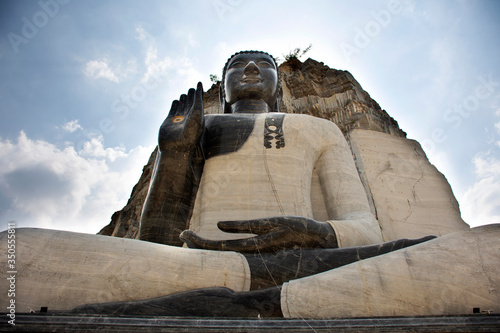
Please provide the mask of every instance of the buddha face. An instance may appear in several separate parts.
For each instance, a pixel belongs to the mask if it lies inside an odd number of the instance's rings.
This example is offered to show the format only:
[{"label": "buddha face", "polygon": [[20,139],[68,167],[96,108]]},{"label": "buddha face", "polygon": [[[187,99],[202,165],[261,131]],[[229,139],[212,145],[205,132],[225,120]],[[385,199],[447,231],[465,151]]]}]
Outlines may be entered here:
[{"label": "buddha face", "polygon": [[224,82],[226,102],[231,105],[240,100],[264,100],[270,107],[276,102],[278,86],[278,75],[276,66],[274,61],[269,55],[258,53],[243,53],[235,56],[228,63]]}]

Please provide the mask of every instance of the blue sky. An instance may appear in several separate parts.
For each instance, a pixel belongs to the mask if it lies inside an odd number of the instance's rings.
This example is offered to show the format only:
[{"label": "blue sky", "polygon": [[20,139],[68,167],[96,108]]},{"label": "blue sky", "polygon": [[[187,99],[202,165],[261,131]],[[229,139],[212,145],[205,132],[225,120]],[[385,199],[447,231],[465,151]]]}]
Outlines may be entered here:
[{"label": "blue sky", "polygon": [[263,50],[281,58],[296,47],[313,46],[308,56],[333,68],[350,71],[366,91],[396,120],[409,137],[421,143],[429,158],[448,179],[459,202],[464,220],[473,226],[500,221],[500,1],[331,1],[207,0],[203,1],[59,0],[22,1],[2,0],[0,6],[0,230],[6,229],[8,221],[14,220],[19,225],[95,233],[109,222],[112,213],[124,206],[155,144],[159,126],[168,113],[172,101],[202,80],[206,91],[211,86],[209,74],[219,75],[227,58],[237,51],[251,49]]}]

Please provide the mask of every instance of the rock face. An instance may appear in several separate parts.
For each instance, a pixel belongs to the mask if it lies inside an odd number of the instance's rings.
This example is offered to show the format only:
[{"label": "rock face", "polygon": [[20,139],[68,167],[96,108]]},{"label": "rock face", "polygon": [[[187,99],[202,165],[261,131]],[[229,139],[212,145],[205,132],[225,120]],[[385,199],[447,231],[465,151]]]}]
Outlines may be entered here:
[{"label": "rock face", "polygon": [[375,131],[355,129],[350,133],[348,138],[358,171],[360,175],[372,207],[372,213],[377,216],[384,240],[407,238],[418,238],[430,235],[440,236],[454,232],[468,229],[468,225],[461,219],[458,204],[445,177],[429,162],[419,143],[413,140],[398,137]]},{"label": "rock face", "polygon": [[138,182],[133,189],[130,197],[125,207],[121,210],[114,213],[109,224],[99,231],[98,235],[103,235],[137,239],[139,234],[139,225],[142,208],[148,192],[149,184],[155,161],[157,149],[152,152],[147,164],[143,167],[143,172]]},{"label": "rock face", "polygon": [[406,138],[406,134],[401,130],[395,120],[388,115],[386,111],[381,109],[377,102],[373,100],[349,72],[330,68],[312,59],[309,59],[302,63],[295,59],[280,65],[282,83],[284,95],[282,105],[282,111],[288,113],[295,113],[306,114],[332,121],[346,134],[356,128],[372,130]]},{"label": "rock face", "polygon": [[[389,201],[391,196],[398,197],[398,193],[392,193],[386,198],[384,190],[374,191],[371,187],[384,183],[377,176],[386,166],[381,161],[370,160],[369,156],[376,156],[377,152],[366,155],[364,151],[374,150],[367,141],[359,135],[351,136],[355,129],[364,132],[376,132],[382,134],[377,137],[400,139],[398,142],[406,142],[406,133],[401,130],[396,121],[371,98],[349,72],[330,68],[322,63],[309,59],[302,63],[297,59],[292,59],[280,65],[283,94],[281,110],[286,113],[307,114],[334,122],[341,130],[351,145],[360,175],[365,187],[374,215],[378,217],[382,225],[391,225],[399,221],[387,212],[394,210],[392,206],[388,209],[381,207]],[[127,205],[121,210],[113,214],[110,224],[105,227],[97,234],[128,238],[138,238],[139,224],[143,204],[146,198],[156,155],[156,149],[152,154],[138,182],[134,187]],[[445,203],[450,212],[439,211],[438,217],[449,214],[451,220],[456,220],[460,230],[467,225],[461,220],[458,205],[445,178],[430,164],[420,147],[419,163],[428,164],[427,173],[432,173],[431,178],[438,179],[441,197],[437,199]],[[215,84],[204,94],[205,114],[214,114],[221,113],[219,101],[219,84]],[[411,206],[405,197],[399,199],[407,208]],[[447,233],[445,228],[434,233],[436,234]],[[377,216],[377,210],[385,213]],[[423,206],[422,213],[427,209]],[[420,202],[418,197],[414,202]]]}]

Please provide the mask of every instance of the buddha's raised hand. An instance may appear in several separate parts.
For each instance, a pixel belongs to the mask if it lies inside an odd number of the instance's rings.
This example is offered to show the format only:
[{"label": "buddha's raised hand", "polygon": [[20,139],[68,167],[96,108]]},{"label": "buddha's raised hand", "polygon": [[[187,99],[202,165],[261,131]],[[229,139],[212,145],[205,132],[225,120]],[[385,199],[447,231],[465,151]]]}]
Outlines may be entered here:
[{"label": "buddha's raised hand", "polygon": [[159,147],[160,151],[177,152],[189,152],[199,143],[204,127],[204,121],[203,88],[201,82],[199,82],[196,89],[190,89],[187,95],[183,94],[178,100],[173,101],[169,114],[161,126],[159,132]]}]

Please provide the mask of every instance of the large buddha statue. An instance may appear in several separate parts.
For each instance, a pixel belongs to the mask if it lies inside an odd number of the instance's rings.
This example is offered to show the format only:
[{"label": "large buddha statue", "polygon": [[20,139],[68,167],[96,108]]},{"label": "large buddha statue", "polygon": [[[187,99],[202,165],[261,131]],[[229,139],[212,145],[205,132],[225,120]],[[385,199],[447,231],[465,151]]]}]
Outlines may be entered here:
[{"label": "large buddha statue", "polygon": [[[280,113],[281,91],[278,67],[273,57],[264,52],[248,51],[234,54],[224,67],[220,96],[223,114],[204,115],[202,85],[173,102],[169,115],[160,128],[157,158],[141,220],[140,240],[123,239],[38,229],[20,229],[16,230],[17,266],[17,305],[20,312],[45,307],[50,310],[83,313],[213,316],[275,316],[317,318],[420,315],[470,314],[474,307],[498,312],[500,308],[500,225],[492,225],[472,229],[460,228],[444,236],[412,239],[386,237],[373,214],[347,142],[336,125],[328,121],[305,115]],[[0,236],[1,248],[7,249],[7,232]]]},{"label": "large buddha statue", "polygon": [[[298,247],[342,247],[380,243],[382,238],[378,223],[371,212],[348,146],[341,132],[333,123],[309,116],[278,113],[281,97],[277,66],[272,56],[257,52],[243,52],[232,57],[225,66],[221,91],[224,114],[203,116],[202,90],[201,86],[174,102],[170,113],[160,129],[159,140],[159,151],[149,192],[143,211],[139,239],[172,245],[182,245],[181,239],[191,246],[220,250],[231,250],[239,252],[268,249],[274,250]],[[263,234],[258,237],[234,241],[228,241],[242,236],[229,232]],[[314,216],[327,215],[328,221],[314,221]],[[235,221],[220,223],[218,229],[217,222],[227,220]]]}]

